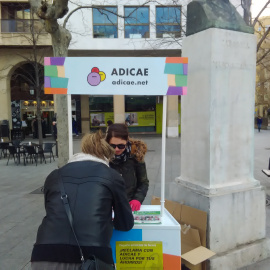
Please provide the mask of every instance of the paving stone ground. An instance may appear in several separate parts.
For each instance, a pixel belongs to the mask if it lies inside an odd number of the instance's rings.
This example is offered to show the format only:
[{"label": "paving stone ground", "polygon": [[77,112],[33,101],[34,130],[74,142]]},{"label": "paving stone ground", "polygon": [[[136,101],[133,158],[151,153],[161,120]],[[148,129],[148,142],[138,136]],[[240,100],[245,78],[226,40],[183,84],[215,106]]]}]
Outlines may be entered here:
[{"label": "paving stone ground", "polygon": [[[31,269],[29,261],[33,244],[35,240],[37,229],[45,213],[44,208],[43,195],[39,192],[48,174],[53,170],[57,168],[57,159],[51,163],[47,157],[47,164],[27,164],[27,166],[17,165],[11,159],[8,166],[6,166],[7,159],[0,159],[0,270],[24,270]],[[161,136],[139,135],[134,135],[134,137],[143,139],[147,143],[149,151],[146,156],[146,162],[148,174],[150,181],[150,187],[146,198],[143,204],[150,204],[152,195],[160,196],[161,144]],[[254,175],[255,179],[260,180],[270,198],[270,178],[266,177],[260,170],[267,169],[270,155],[270,130],[262,130],[260,133],[255,129],[254,152]],[[181,138],[167,138],[166,143],[166,182],[165,197],[169,199],[168,187],[173,180],[180,175],[180,150]],[[242,270],[270,270],[270,259],[266,260],[244,268]],[[267,216],[267,236],[270,237],[270,206],[266,206]],[[74,137],[74,153],[80,152],[80,137]],[[53,141],[52,137],[48,137],[45,141]]]}]

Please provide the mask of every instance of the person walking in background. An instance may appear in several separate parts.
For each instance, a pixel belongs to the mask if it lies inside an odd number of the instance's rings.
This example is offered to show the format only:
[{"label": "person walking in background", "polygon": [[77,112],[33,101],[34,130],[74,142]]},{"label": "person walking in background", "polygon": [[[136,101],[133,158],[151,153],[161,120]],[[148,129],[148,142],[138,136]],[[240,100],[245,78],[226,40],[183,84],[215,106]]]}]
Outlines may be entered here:
[{"label": "person walking in background", "polygon": [[[73,218],[73,225],[85,259],[93,255],[104,262],[111,268],[107,269],[114,269],[113,264],[112,250],[110,244],[113,228],[122,231],[126,231],[131,230],[134,224],[134,220],[125,191],[125,186],[123,178],[114,170],[109,167],[108,160],[114,155],[114,151],[106,142],[103,138],[102,131],[95,133],[85,135],[82,140],[82,153],[78,153],[73,156],[65,166],[50,173],[45,182],[44,189],[45,206],[46,214],[38,230],[35,244],[32,252],[31,261],[32,270],[43,270],[47,269],[68,270],[72,269],[77,270],[81,269],[81,261],[79,249],[69,223],[61,197],[60,187],[58,182],[58,178],[62,179],[65,190],[67,194]],[[114,218],[112,221],[112,211],[114,211]]]},{"label": "person walking in background", "polygon": [[142,141],[129,138],[128,127],[124,124],[116,123],[109,126],[106,136],[106,141],[114,148],[115,152],[114,159],[110,163],[110,167],[116,170],[121,174],[125,181],[127,195],[132,211],[136,211],[140,210],[141,205],[145,198],[148,190],[149,185],[149,181],[147,176],[146,165],[144,161],[144,157],[147,151],[147,145]]},{"label": "person walking in background", "polygon": [[42,116],[41,120],[42,132],[42,137],[45,138],[46,138],[46,122],[44,118]]},{"label": "person walking in background", "polygon": [[53,135],[55,140],[57,140],[57,124],[56,117],[55,116],[52,120],[54,121],[52,121]]},{"label": "person walking in background", "polygon": [[33,117],[31,124],[32,131],[33,137],[33,139],[37,138],[37,121],[36,117]]},{"label": "person walking in background", "polygon": [[76,135],[76,136],[80,136],[78,134],[78,129],[77,122],[73,116],[72,121],[72,125],[73,133],[77,134]]},{"label": "person walking in background", "polygon": [[262,117],[260,116],[258,116],[257,121],[257,125],[259,133],[260,132],[262,124]]}]

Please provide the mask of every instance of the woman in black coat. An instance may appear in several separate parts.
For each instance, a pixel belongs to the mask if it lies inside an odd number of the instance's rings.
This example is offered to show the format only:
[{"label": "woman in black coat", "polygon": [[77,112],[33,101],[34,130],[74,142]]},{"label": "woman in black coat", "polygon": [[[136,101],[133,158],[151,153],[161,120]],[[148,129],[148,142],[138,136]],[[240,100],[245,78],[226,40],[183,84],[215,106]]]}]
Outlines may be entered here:
[{"label": "woman in black coat", "polygon": [[[133,227],[134,222],[132,214],[125,191],[123,178],[116,172],[109,167],[108,161],[114,153],[111,148],[102,137],[102,132],[97,133],[85,135],[82,141],[82,153],[75,154],[65,166],[50,173],[45,182],[44,189],[46,215],[43,220],[38,230],[36,241],[32,253],[31,261],[33,270],[54,269],[60,270],[73,269],[80,269],[80,254],[63,205],[58,182],[58,178],[61,177],[67,194],[74,221],[73,225],[86,260],[91,254],[113,267],[112,251],[110,245],[110,240],[112,235],[113,227],[118,230],[127,231]],[[114,218],[112,221],[112,211],[114,211]]]},{"label": "woman in black coat", "polygon": [[129,138],[128,127],[124,124],[115,123],[109,126],[106,136],[106,140],[115,150],[115,155],[110,163],[110,167],[118,171],[125,181],[126,191],[127,195],[132,211],[136,211],[140,210],[141,205],[145,198],[148,190],[149,185],[149,181],[147,176],[146,165],[144,161],[144,157],[147,150],[146,144],[142,141]]}]

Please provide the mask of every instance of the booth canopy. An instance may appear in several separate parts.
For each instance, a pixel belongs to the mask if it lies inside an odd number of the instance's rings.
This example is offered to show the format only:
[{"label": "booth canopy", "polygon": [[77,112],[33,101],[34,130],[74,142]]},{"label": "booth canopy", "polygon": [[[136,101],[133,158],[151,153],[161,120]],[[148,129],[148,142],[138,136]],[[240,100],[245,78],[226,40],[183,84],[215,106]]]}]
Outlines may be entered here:
[{"label": "booth canopy", "polygon": [[45,75],[44,90],[45,94],[69,94],[92,95],[185,95],[187,92],[187,78],[188,60],[184,57],[92,57],[44,57]]}]

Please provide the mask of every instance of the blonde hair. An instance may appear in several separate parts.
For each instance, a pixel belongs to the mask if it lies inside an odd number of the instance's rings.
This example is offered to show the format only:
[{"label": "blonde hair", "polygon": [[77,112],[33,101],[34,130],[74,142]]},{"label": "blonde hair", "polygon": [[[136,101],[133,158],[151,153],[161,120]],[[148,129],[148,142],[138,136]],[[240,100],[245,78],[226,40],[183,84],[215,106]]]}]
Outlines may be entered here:
[{"label": "blonde hair", "polygon": [[90,154],[101,159],[106,160],[106,159],[110,160],[114,155],[114,150],[105,140],[103,134],[101,130],[99,130],[95,133],[91,133],[87,134],[82,138],[81,145],[82,152],[86,154]]}]

